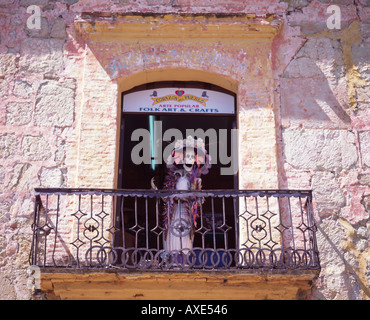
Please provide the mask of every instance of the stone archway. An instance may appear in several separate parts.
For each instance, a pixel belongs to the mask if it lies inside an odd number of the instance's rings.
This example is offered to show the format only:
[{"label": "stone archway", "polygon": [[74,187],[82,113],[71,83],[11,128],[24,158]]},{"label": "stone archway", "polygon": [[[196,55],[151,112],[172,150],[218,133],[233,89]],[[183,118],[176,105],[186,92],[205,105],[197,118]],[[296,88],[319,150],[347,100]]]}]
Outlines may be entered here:
[{"label": "stone archway", "polygon": [[173,80],[202,81],[219,85],[236,93],[238,98],[237,104],[239,137],[239,189],[278,188],[276,144],[276,133],[273,90],[274,84],[271,65],[271,46],[274,36],[279,32],[279,20],[263,20],[248,16],[236,17],[216,17],[194,16],[187,17],[171,16],[122,16],[107,23],[107,17],[95,17],[75,22],[76,28],[84,38],[85,46],[83,73],[79,87],[80,106],[76,111],[78,131],[76,170],[74,174],[74,185],[80,187],[91,187],[114,188],[118,166],[118,149],[121,97],[121,92],[137,85],[155,81]]}]

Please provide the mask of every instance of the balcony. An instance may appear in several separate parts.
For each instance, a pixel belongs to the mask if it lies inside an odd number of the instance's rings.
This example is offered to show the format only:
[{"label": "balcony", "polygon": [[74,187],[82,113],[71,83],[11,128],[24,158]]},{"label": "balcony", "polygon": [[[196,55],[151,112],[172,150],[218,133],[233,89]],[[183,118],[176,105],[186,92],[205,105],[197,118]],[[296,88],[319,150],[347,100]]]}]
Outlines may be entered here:
[{"label": "balcony", "polygon": [[[285,190],[206,190],[193,192],[185,191],[123,190],[93,189],[36,189],[32,246],[29,258],[30,264],[38,266],[50,281],[58,273],[108,273],[117,272],[121,275],[134,274],[157,274],[158,279],[167,273],[176,278],[181,274],[222,274],[227,276],[267,272],[300,277],[305,274],[311,274],[304,279],[309,283],[320,268],[316,237],[316,229],[313,214],[311,191]],[[187,216],[180,216],[165,225],[166,215],[168,222],[170,207],[164,203],[173,203],[172,209],[185,207],[190,199],[197,204],[197,214],[194,225],[189,224]],[[166,249],[166,237],[175,236],[178,244],[176,249]],[[50,272],[55,275],[50,278]]]},{"label": "balcony", "polygon": [[[200,269],[204,270],[225,269],[314,269],[319,268],[319,261],[315,235],[315,226],[312,207],[312,195],[310,191],[268,190],[264,191],[214,190],[192,192],[184,191],[116,190],[81,189],[36,189],[35,216],[34,214],[32,249],[30,255],[30,264],[43,267],[84,268],[110,268],[152,270],[185,270]],[[190,197],[199,203],[199,218],[194,228],[193,249],[183,248],[169,252],[163,249],[163,238],[166,231],[162,222],[164,201],[171,198],[180,206]],[[185,218],[182,218],[168,230],[181,238],[186,236],[190,231]]]}]

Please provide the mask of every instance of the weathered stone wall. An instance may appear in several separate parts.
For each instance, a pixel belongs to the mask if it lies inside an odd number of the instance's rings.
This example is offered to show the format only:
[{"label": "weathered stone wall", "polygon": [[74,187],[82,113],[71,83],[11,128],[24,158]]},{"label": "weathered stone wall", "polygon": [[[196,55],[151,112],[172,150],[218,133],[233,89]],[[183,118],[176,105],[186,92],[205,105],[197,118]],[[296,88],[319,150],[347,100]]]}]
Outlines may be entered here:
[{"label": "weathered stone wall", "polygon": [[[73,18],[69,10],[69,2],[35,1],[21,1],[0,1],[0,89],[0,189],[0,273],[1,299],[30,299],[30,291],[26,285],[28,276],[26,272],[31,241],[31,231],[34,187],[63,187],[68,185],[68,171],[72,169],[74,164],[67,163],[67,152],[74,152],[70,141],[75,141],[75,118],[76,74],[66,72],[69,53],[63,49],[67,41],[66,25],[70,24]],[[42,13],[41,30],[31,30],[27,28],[27,7],[33,4],[38,5]]]},{"label": "weathered stone wall", "polygon": [[[30,299],[31,295],[26,283],[35,187],[114,187],[116,156],[117,108],[122,79],[132,79],[138,71],[175,68],[197,70],[201,73],[218,74],[237,86],[239,118],[242,124],[243,156],[239,173],[243,188],[313,188],[322,271],[313,286],[311,299],[369,299],[370,274],[369,223],[370,201],[370,126],[369,89],[370,3],[365,0],[333,0],[341,9],[341,30],[328,30],[326,22],[330,15],[326,11],[330,1],[293,1],[265,0],[261,1],[181,0],[115,0],[109,1],[87,0],[0,0],[0,264],[0,299]],[[258,39],[250,49],[245,43],[225,51],[222,45],[182,42],[176,47],[163,40],[155,46],[155,54],[150,53],[153,43],[144,44],[141,51],[132,44],[122,48],[116,43],[110,46],[112,53],[101,53],[106,49],[85,38],[76,30],[74,22],[81,12],[100,13],[162,13],[233,14],[248,13],[267,19],[272,13],[283,21],[281,29],[271,44],[271,53],[258,49]],[[41,8],[41,28],[30,30],[26,24],[30,15],[26,11],[31,4]],[[133,59],[121,55],[121,68],[115,74],[113,61],[121,51],[130,52]],[[247,124],[261,127],[262,133]],[[135,55],[141,58],[134,65]]]},{"label": "weathered stone wall", "polygon": [[283,187],[296,188],[313,188],[318,226],[318,239],[322,268],[321,273],[313,288],[312,299],[369,299],[370,270],[369,227],[369,168],[367,164],[369,119],[369,43],[369,3],[364,1],[331,1],[332,4],[340,4],[342,15],[342,26],[340,30],[328,30],[325,24],[325,2],[288,1],[290,5],[287,18],[287,24],[296,28],[300,39],[304,39],[281,73],[277,74],[280,85],[280,95],[281,147],[282,153],[280,178]]}]

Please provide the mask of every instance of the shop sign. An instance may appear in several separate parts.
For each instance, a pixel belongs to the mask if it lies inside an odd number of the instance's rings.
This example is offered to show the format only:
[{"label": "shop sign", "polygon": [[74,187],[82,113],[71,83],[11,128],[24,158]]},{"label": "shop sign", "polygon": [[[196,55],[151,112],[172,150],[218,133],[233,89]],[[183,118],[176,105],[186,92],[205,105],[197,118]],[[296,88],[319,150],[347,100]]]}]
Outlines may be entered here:
[{"label": "shop sign", "polygon": [[235,100],[233,95],[222,93],[217,91],[191,88],[161,88],[159,89],[139,91],[124,95],[123,100],[123,112],[128,113],[175,113],[198,114],[213,114],[217,115],[228,114],[235,114]]}]

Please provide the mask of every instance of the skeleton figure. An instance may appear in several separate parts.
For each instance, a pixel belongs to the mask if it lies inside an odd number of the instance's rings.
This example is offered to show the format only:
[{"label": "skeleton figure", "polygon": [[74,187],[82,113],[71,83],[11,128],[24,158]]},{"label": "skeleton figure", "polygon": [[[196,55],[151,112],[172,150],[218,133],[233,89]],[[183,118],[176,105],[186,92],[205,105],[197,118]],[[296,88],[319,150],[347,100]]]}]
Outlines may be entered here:
[{"label": "skeleton figure", "polygon": [[[199,207],[202,201],[201,199],[194,197],[182,197],[181,194],[174,197],[166,198],[163,213],[164,229],[165,227],[163,248],[167,252],[178,262],[183,262],[184,256],[189,253],[193,246],[193,239]],[[195,140],[190,136],[186,139],[177,141],[167,161],[168,172],[164,186],[165,189],[188,190],[201,190],[201,180],[200,175],[207,174],[210,167],[210,158],[205,149],[202,139]]]}]

